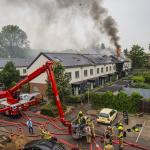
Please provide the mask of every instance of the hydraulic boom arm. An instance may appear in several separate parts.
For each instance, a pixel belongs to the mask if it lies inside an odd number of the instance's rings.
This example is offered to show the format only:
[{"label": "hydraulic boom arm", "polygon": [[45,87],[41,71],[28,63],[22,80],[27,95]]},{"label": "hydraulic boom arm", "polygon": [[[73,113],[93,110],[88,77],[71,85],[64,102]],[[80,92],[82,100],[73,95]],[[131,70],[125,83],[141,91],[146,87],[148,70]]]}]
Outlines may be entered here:
[{"label": "hydraulic boom arm", "polygon": [[0,98],[7,98],[7,103],[12,104],[14,104],[18,102],[18,100],[13,98],[13,94],[19,89],[21,89],[21,87],[35,78],[45,72],[47,73],[49,82],[51,82],[53,92],[55,97],[56,103],[58,109],[61,122],[66,126],[68,126],[70,128],[71,125],[70,122],[66,121],[64,118],[64,114],[63,109],[61,104],[59,95],[55,79],[52,67],[53,63],[52,61],[50,61],[46,62],[43,66],[39,68],[29,75],[24,79],[19,82],[13,87],[9,89],[6,91],[0,91]]}]

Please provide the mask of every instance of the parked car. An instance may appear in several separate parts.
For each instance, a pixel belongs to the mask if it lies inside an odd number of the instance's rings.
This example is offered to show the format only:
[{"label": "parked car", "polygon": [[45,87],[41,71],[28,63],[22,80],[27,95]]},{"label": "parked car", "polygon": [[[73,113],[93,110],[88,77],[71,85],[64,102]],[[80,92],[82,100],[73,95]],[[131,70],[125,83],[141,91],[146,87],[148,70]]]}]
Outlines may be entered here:
[{"label": "parked car", "polygon": [[41,94],[39,93],[24,93],[19,96],[21,101],[22,100],[30,101],[36,98],[41,98]]},{"label": "parked car", "polygon": [[117,115],[117,110],[112,109],[108,108],[103,108],[99,113],[97,117],[97,121],[98,123],[111,124],[115,119]]}]

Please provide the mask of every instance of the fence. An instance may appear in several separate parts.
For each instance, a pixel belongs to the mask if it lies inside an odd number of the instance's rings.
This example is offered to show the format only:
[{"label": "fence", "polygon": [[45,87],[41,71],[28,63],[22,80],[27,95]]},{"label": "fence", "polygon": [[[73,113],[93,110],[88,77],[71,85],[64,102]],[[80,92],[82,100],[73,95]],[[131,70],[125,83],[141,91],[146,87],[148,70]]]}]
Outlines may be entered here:
[{"label": "fence", "polygon": [[141,100],[140,103],[139,108],[140,112],[150,113],[150,101],[145,101]]}]

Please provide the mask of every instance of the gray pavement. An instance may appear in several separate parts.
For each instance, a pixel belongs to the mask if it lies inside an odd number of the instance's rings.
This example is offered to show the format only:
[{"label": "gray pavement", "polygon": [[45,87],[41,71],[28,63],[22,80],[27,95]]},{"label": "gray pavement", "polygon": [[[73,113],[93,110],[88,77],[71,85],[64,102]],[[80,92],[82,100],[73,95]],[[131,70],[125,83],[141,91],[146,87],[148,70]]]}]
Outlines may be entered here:
[{"label": "gray pavement", "polygon": [[[148,149],[150,149],[150,115],[144,115],[146,116],[139,118],[141,117],[131,116],[129,118],[129,125],[125,125],[124,128],[127,129],[132,127],[136,124],[143,124],[145,121],[145,125],[143,128],[141,132],[127,132],[127,136],[125,139],[125,141],[127,141],[135,143],[137,142],[137,144],[142,145]],[[75,140],[69,135],[57,135],[55,136],[59,138],[57,139],[63,139],[70,143],[80,147],[84,150],[90,150],[90,145],[86,144],[86,140],[85,139],[79,140]],[[97,124],[95,121],[95,124],[96,134],[101,135],[102,135],[107,126],[108,125],[101,124]],[[50,131],[56,133],[60,133],[60,134],[64,133],[64,131],[57,129],[50,123],[49,124],[47,127],[49,130]],[[1,116],[0,115],[1,119],[2,119],[15,122],[20,122],[25,123],[26,121],[25,119],[21,118],[16,120],[8,119],[7,117]],[[35,117],[30,117],[35,121],[41,123],[43,123],[47,121],[46,119]],[[72,113],[68,115],[68,118],[72,119],[75,118],[78,111],[78,109],[75,109]],[[120,112],[112,125],[120,121],[122,121],[122,115]],[[15,131],[16,131],[16,127],[12,126],[4,127],[6,126],[2,127],[9,131],[13,129]],[[64,128],[64,126],[59,122],[56,121],[52,123],[54,123],[61,128]],[[27,127],[24,126],[23,128],[23,132],[27,135],[29,135]],[[35,134],[37,135],[38,133],[38,126],[40,125],[38,125],[34,127]],[[100,138],[98,138],[97,137],[96,142],[103,147],[103,145],[104,144],[100,143]],[[127,147],[125,147],[124,150],[136,150],[138,149]],[[94,119],[95,118],[94,114],[92,114],[92,118]],[[95,144],[93,144],[93,149],[95,150]],[[30,112],[25,112],[29,115],[30,115]],[[70,148],[66,147],[67,150],[70,150]],[[115,146],[115,150],[117,150],[117,146]],[[2,133],[0,132],[0,134],[4,134]],[[32,140],[34,139],[33,137]],[[91,115],[90,113],[89,115]],[[1,126],[0,128],[1,130]]]}]

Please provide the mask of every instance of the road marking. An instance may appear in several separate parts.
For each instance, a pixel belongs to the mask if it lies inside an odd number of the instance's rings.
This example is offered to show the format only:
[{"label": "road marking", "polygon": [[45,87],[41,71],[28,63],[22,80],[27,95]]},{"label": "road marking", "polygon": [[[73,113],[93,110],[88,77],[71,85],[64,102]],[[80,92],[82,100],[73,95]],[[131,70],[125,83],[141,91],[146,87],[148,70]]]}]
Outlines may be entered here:
[{"label": "road marking", "polygon": [[118,122],[119,122],[124,118],[121,117]]},{"label": "road marking", "polygon": [[138,136],[136,140],[136,144],[137,143],[142,132],[146,122],[145,120],[140,131]]}]

